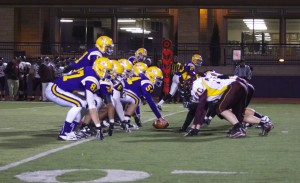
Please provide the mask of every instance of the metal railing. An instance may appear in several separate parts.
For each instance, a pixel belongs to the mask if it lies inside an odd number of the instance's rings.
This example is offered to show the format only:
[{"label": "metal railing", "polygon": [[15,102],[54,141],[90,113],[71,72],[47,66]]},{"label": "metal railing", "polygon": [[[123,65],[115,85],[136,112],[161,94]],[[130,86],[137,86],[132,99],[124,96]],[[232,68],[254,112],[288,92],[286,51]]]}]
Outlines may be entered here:
[{"label": "metal railing", "polygon": [[[255,65],[276,65],[280,64],[289,65],[300,65],[300,45],[290,44],[276,44],[272,45],[252,44],[243,45],[239,44],[224,44],[214,45],[208,44],[180,43],[178,44],[174,44],[173,49],[174,54],[178,56],[178,60],[183,63],[190,60],[193,54],[197,53],[202,55],[204,62],[203,64],[208,66],[213,65],[231,65],[235,64],[233,60],[233,50],[241,50],[242,56],[248,64]],[[11,59],[15,56],[26,55],[27,59],[36,58],[40,56],[47,56],[54,57],[54,56],[79,58],[84,51],[94,46],[94,44],[61,43],[24,43],[0,42],[0,57],[3,57],[7,61]],[[109,57],[114,59],[127,58],[134,55],[135,50],[141,46],[139,45],[132,45],[128,46],[124,43],[118,43],[120,44],[115,44],[114,53]],[[148,56],[152,59],[154,63],[161,59],[161,55],[162,49],[161,44],[147,44],[143,46],[148,50]],[[214,54],[220,54],[219,62],[215,63],[210,57],[212,48],[218,51]],[[286,62],[278,62],[279,58],[283,58]]]}]

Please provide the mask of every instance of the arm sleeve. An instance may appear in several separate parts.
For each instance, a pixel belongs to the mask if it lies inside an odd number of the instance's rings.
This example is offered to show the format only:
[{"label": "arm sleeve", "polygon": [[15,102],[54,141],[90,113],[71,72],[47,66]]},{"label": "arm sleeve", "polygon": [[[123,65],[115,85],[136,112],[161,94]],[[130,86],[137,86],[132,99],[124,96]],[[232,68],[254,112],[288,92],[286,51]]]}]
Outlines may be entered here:
[{"label": "arm sleeve", "polygon": [[149,105],[151,109],[157,118],[161,118],[161,115],[156,106],[150,93],[148,92],[143,88],[142,91],[143,89],[143,96],[146,98],[147,102]]}]

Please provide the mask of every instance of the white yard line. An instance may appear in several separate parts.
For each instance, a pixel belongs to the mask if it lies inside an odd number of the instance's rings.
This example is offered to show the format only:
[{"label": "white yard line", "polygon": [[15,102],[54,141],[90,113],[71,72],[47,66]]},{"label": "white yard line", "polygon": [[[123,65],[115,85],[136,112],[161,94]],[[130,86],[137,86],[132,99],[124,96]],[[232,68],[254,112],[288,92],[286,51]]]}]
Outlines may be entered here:
[{"label": "white yard line", "polygon": [[[0,166],[0,171],[3,171],[11,168],[16,167],[23,164],[33,161],[42,157],[44,157],[49,155],[60,151],[71,147],[76,146],[83,143],[93,140],[95,138],[89,138],[91,139],[86,139],[75,142],[61,147],[44,152],[28,158],[12,163],[9,164],[4,166]],[[165,117],[169,116],[183,112],[186,112],[186,110],[182,110],[182,111],[171,113],[163,116]],[[152,121],[156,119],[157,118],[153,118],[146,120],[144,123]]]},{"label": "white yard line", "polygon": [[170,173],[172,174],[226,174],[224,175],[228,174],[226,175],[237,174],[245,174],[245,172],[233,172],[217,171],[209,171],[203,170],[205,171],[188,170],[175,170]]}]

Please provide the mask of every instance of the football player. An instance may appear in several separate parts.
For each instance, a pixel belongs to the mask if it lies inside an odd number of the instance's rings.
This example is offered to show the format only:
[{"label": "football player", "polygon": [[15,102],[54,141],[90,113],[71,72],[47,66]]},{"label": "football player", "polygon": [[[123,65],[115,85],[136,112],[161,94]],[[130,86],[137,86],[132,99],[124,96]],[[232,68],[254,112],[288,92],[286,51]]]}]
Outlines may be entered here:
[{"label": "football player", "polygon": [[80,68],[88,66],[92,66],[96,59],[101,57],[104,55],[111,55],[113,52],[114,45],[112,40],[110,37],[106,36],[100,36],[96,41],[95,47],[85,52],[80,58],[76,60],[71,62],[68,66],[65,67],[63,72],[66,73],[70,72],[72,70],[80,69]]},{"label": "football player", "polygon": [[146,66],[150,66],[151,64],[151,59],[149,58],[147,58],[147,50],[144,48],[140,48],[135,52],[135,56],[132,56],[127,59],[131,62],[132,62],[133,66],[134,65],[139,62],[143,62],[144,63],[148,65]]},{"label": "football player", "polygon": [[162,99],[158,102],[157,106],[159,110],[162,110],[162,106],[164,102],[172,98],[178,89],[179,83],[180,83],[180,79],[181,75],[188,73],[186,72],[194,71],[196,67],[197,66],[201,66],[203,61],[201,55],[197,54],[195,54],[192,56],[192,60],[186,63],[179,71],[175,73],[172,79],[172,83],[171,85],[170,92]]},{"label": "football player", "polygon": [[154,90],[154,85],[160,86],[162,82],[162,78],[163,78],[162,72],[159,68],[155,66],[151,66],[146,70],[145,74],[142,73],[137,76],[132,77],[125,80],[125,87],[124,89],[125,93],[125,97],[121,98],[121,102],[125,103],[129,104],[128,105],[125,111],[125,121],[122,122],[122,125],[123,129],[129,130],[132,126],[130,123],[130,119],[131,117],[134,113],[141,102],[141,100],[140,96],[144,96],[151,109],[154,113],[158,120],[163,121],[161,122],[166,123],[168,122],[164,119],[163,119],[155,104],[151,95],[151,94]]},{"label": "football player", "polygon": [[[148,65],[142,62],[140,62],[136,63],[133,67],[133,76],[139,76],[141,74],[145,74],[146,70],[148,69]],[[140,107],[139,105],[136,109],[135,113],[133,115],[135,122],[136,123],[138,127],[142,127],[141,116]],[[144,96],[140,96],[141,100],[144,106],[147,103],[145,98]]]},{"label": "football player", "polygon": [[191,93],[194,99],[199,101],[197,108],[196,114],[194,120],[191,130],[185,136],[190,136],[197,135],[204,119],[205,114],[207,109],[207,103],[218,99],[218,101],[215,107],[216,111],[219,116],[224,118],[233,125],[232,131],[231,129],[227,137],[234,138],[238,138],[246,136],[246,132],[243,127],[242,122],[244,121],[252,123],[261,123],[264,127],[260,134],[264,136],[268,134],[273,127],[273,124],[269,121],[265,121],[262,119],[258,119],[251,115],[247,116],[244,116],[244,112],[246,109],[246,103],[248,92],[247,86],[241,81],[237,79],[199,78],[193,83],[193,87]]},{"label": "football player", "polygon": [[[263,115],[259,113],[253,109],[248,107],[249,104],[253,96],[255,88],[246,80],[236,76],[230,76],[221,74],[211,70],[205,72],[205,77],[210,78],[228,79],[229,78],[237,80],[243,83],[247,88],[247,98],[246,103],[245,116],[248,116],[248,118],[246,118],[244,122],[245,122],[246,127],[249,127],[253,125],[251,124],[258,124],[257,127],[261,127],[261,123],[259,123],[261,119],[261,121],[265,122],[269,122],[270,120],[268,116]],[[203,123],[209,125],[212,119],[216,114],[215,106],[217,103],[217,101],[213,101],[213,102],[208,103],[208,110]],[[249,117],[249,116],[253,116],[259,119],[259,120],[254,120],[254,123],[250,118],[251,123],[248,123],[246,122]]]},{"label": "football player", "polygon": [[[74,132],[75,129],[81,119],[81,110],[88,106],[89,112],[94,123],[96,127],[97,139],[102,140],[104,137],[101,128],[100,119],[99,121],[98,111],[96,110],[95,101],[100,101],[97,97],[96,92],[100,89],[100,85],[99,81],[106,78],[112,70],[113,66],[111,61],[108,58],[102,57],[97,59],[94,63],[92,67],[88,66],[79,70],[72,72],[71,74],[60,77],[54,81],[49,84],[46,90],[46,95],[49,100],[61,106],[67,107],[71,107],[67,114],[64,124],[59,134],[58,133],[58,138],[62,140],[69,141],[78,140]],[[83,91],[84,95],[79,96],[73,93],[76,91]]]}]

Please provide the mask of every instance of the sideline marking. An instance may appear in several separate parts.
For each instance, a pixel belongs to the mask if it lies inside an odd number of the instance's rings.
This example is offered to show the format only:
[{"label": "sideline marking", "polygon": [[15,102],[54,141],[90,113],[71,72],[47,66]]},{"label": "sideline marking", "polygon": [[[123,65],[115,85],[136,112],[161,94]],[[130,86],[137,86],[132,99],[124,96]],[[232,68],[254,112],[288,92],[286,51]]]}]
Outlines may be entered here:
[{"label": "sideline marking", "polygon": [[[3,171],[26,163],[40,158],[57,152],[71,147],[79,145],[79,144],[87,142],[92,140],[96,138],[89,138],[91,139],[86,139],[75,142],[71,144],[66,145],[61,147],[44,152],[33,156],[13,163],[8,164],[4,166],[0,166],[0,171]],[[168,114],[163,116],[164,117],[173,115],[179,113],[184,112],[187,110],[183,110],[181,111],[180,111]],[[151,118],[144,122],[144,123],[149,122],[157,118]]]},{"label": "sideline marking", "polygon": [[172,174],[245,174],[245,172],[231,172],[215,171],[203,171],[187,170],[175,170],[170,173]]}]

